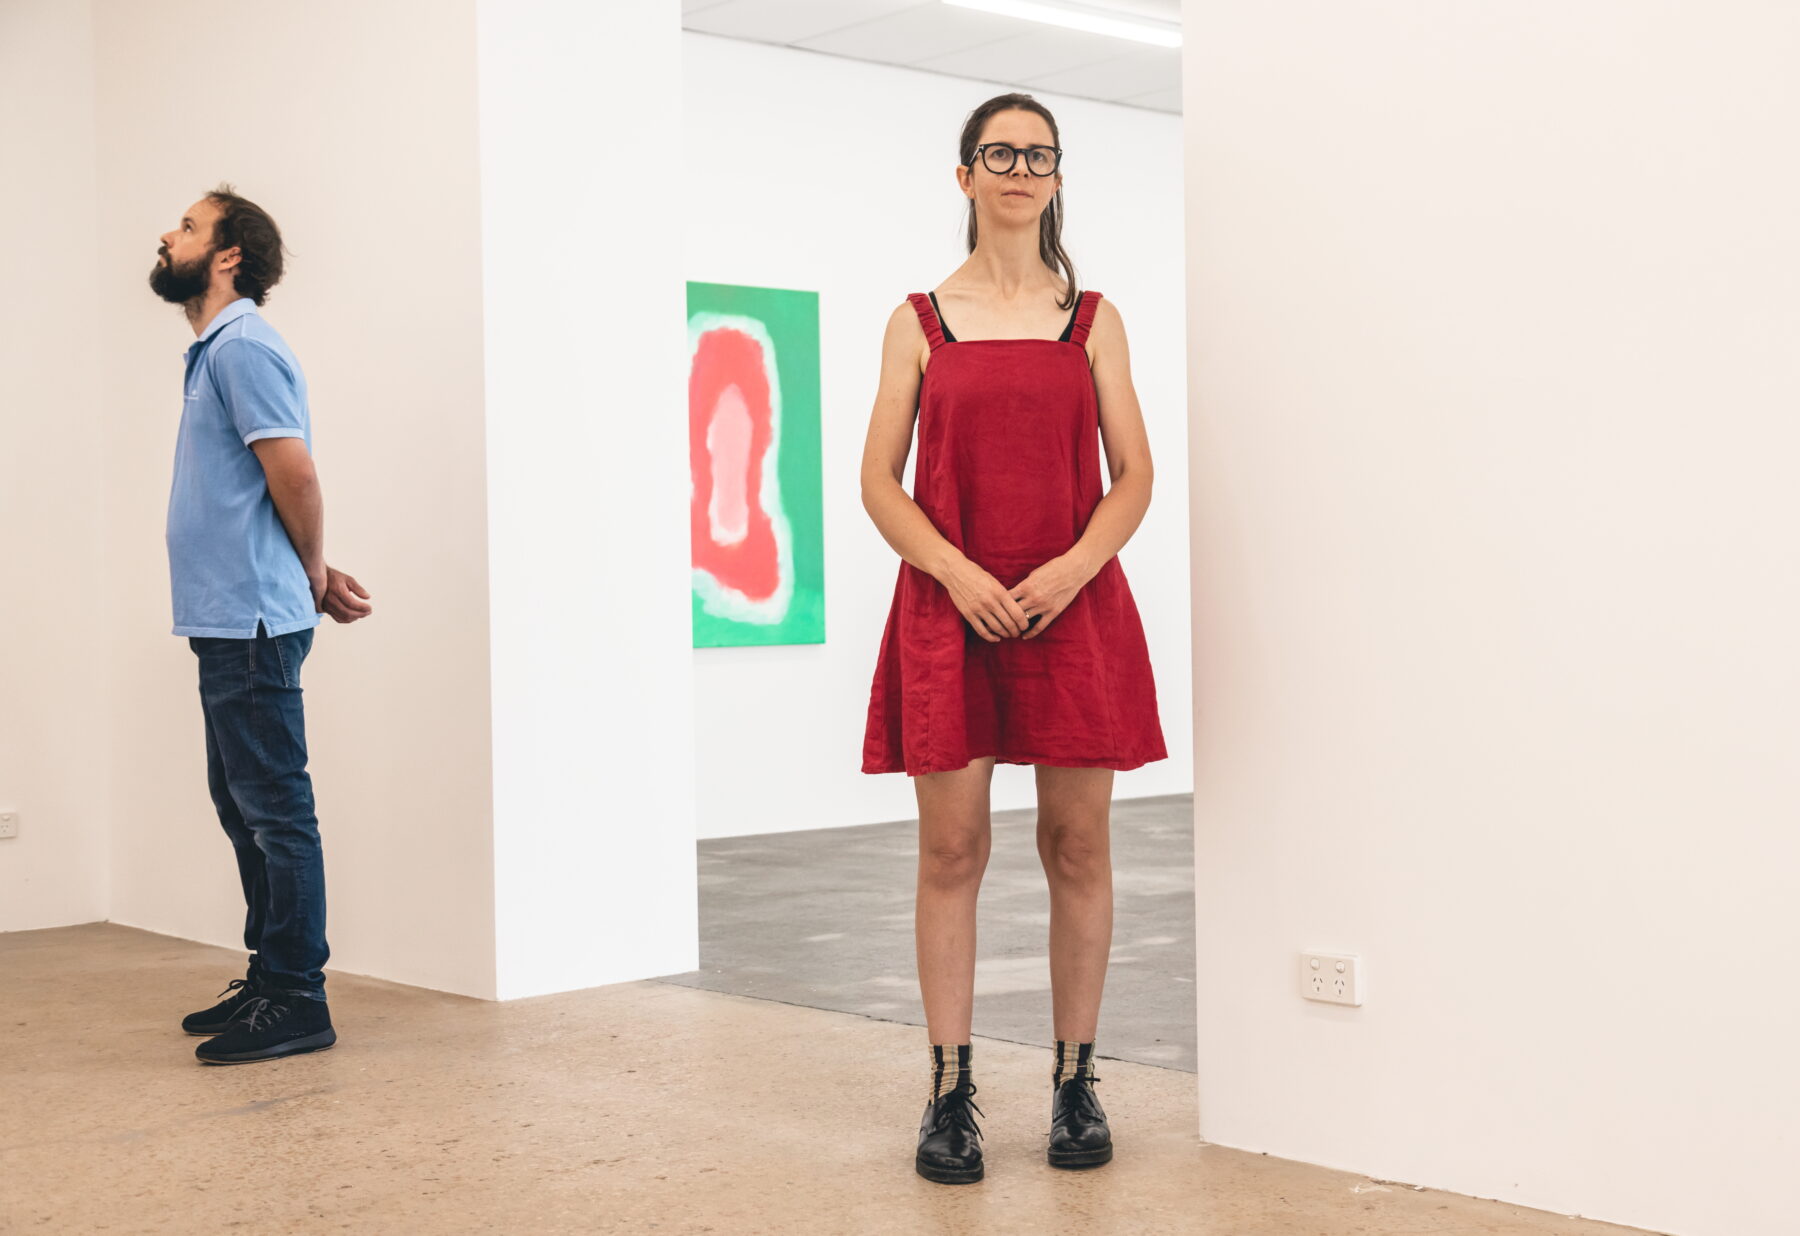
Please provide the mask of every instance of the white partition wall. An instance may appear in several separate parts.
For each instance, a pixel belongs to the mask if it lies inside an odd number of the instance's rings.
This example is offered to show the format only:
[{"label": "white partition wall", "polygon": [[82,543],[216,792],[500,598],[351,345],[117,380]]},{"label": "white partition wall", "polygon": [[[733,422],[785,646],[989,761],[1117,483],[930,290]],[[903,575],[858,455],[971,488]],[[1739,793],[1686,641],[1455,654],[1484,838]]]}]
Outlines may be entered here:
[{"label": "white partition wall", "polygon": [[[1800,125],[1800,10],[1741,0],[1705,6],[1594,1],[1496,6],[1303,2],[1186,4],[1186,114],[1195,614],[1200,1132],[1210,1141],[1689,1236],[1775,1236],[1795,1230],[1790,1189],[1800,1121],[1800,987],[1772,977],[1800,925],[1792,878],[1800,866],[1800,491],[1792,482],[1800,450],[1800,181],[1789,153]],[[1360,953],[1368,992],[1360,1010],[1302,1002],[1295,973],[1302,948]]]},{"label": "white partition wall", "polygon": [[693,969],[698,966],[685,383],[685,321],[678,200],[705,174],[680,152],[680,41],[678,8],[652,0],[600,6],[580,0],[483,0],[478,4],[494,726],[495,870],[499,994],[504,998]]}]

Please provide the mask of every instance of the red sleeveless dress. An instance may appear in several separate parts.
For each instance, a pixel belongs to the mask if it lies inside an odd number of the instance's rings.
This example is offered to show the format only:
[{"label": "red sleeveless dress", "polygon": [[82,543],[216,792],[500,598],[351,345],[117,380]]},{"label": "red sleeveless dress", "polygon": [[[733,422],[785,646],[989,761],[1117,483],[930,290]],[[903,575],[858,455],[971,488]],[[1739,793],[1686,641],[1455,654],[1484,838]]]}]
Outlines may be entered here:
[{"label": "red sleeveless dress", "polygon": [[[987,642],[962,617],[942,583],[903,560],[874,673],[861,771],[924,774],[961,769],[977,758],[992,756],[999,762],[1129,770],[1166,756],[1145,636],[1118,557],[1109,560],[1041,636]],[[1101,294],[1083,292],[1064,339],[947,340],[929,296],[909,294],[931,347],[920,389],[913,498],[943,536],[1009,588],[1077,543],[1103,494],[1097,395],[1085,346]]]}]

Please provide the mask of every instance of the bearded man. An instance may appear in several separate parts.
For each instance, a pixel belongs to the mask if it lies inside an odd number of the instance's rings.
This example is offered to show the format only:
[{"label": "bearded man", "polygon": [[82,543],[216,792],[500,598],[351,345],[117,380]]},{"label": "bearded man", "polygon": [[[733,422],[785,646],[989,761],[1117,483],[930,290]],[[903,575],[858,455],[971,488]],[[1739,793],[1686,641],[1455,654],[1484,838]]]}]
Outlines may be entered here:
[{"label": "bearded man", "polygon": [[163,235],[149,281],[156,295],[182,308],[197,340],[186,351],[184,393],[167,524],[175,635],[187,637],[198,662],[210,794],[234,851],[246,905],[247,975],[228,984],[223,1003],[184,1018],[183,1030],[207,1038],[195,1051],[203,1064],[245,1063],[330,1048],[337,1040],[325,998],[325,890],[322,851],[307,758],[300,674],[322,614],[347,624],[373,612],[368,593],[353,578],[325,563],[321,491],[311,454],[306,382],[295,356],[258,311],[283,274],[284,244],[271,216],[223,185],[188,208],[175,228]]}]

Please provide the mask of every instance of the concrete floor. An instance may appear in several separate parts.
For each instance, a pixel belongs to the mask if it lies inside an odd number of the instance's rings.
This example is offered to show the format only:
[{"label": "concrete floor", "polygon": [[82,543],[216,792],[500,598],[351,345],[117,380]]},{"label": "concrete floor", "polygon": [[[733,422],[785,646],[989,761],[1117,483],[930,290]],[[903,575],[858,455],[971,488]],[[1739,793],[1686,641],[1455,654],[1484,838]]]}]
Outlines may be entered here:
[{"label": "concrete floor", "polygon": [[[923,1026],[912,934],[918,824],[912,820],[856,827],[708,840],[700,844],[701,970],[667,982]],[[1115,900],[1114,945],[1096,1044],[1099,1056],[1195,1071],[1195,1032],[1192,795],[1115,802],[1112,820]],[[1047,950],[1048,891],[1035,846],[1035,810],[994,812],[992,851],[978,906],[978,952],[973,1030],[976,1035],[1047,1047],[1053,1042]]]},{"label": "concrete floor", "polygon": [[0,999],[9,1035],[0,1062],[0,1230],[9,1233],[508,1233],[715,1233],[733,1236],[886,1233],[1179,1233],[1194,1236],[1496,1236],[1532,1233],[1591,1236],[1631,1230],[1294,1163],[1197,1141],[1193,1077],[1166,1068],[1111,1062],[1101,1085],[1119,1157],[1093,1173],[1058,1172],[1042,1162],[1049,1059],[1046,1049],[984,1039],[976,1045],[989,1172],[978,1186],[935,1186],[914,1175],[910,1158],[923,1098],[920,1035],[915,1027],[649,981],[499,1005],[335,973],[331,980],[337,1048],[287,1061],[223,1068],[200,1067],[177,1023],[241,969],[239,954],[107,924],[0,935]]}]

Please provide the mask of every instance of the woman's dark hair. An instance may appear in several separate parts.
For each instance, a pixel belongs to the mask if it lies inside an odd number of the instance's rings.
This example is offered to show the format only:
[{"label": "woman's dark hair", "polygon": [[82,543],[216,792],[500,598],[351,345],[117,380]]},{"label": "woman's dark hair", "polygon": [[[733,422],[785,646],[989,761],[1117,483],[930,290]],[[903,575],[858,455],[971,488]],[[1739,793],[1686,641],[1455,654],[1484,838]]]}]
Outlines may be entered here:
[{"label": "woman's dark hair", "polygon": [[259,206],[238,194],[231,184],[222,184],[205,196],[221,211],[220,218],[214,223],[214,251],[238,247],[242,254],[234,275],[234,287],[240,296],[249,297],[259,306],[263,305],[269,292],[283,276],[285,251],[279,230],[271,216]]},{"label": "woman's dark hair", "polygon": [[[959,162],[973,169],[976,159],[975,150],[987,121],[996,113],[1014,109],[1030,111],[1042,117],[1050,127],[1054,144],[1060,146],[1060,133],[1054,117],[1047,107],[1028,94],[1008,93],[988,99],[971,112],[964,125],[959,142]],[[1063,214],[1062,191],[1060,185],[1040,217],[1040,255],[1047,267],[1066,273],[1067,287],[1065,297],[1059,300],[1059,307],[1066,309],[1072,307],[1078,294],[1075,268],[1061,241]],[[977,247],[978,229],[974,200],[969,203],[966,231],[967,249],[972,253]]]}]

